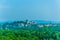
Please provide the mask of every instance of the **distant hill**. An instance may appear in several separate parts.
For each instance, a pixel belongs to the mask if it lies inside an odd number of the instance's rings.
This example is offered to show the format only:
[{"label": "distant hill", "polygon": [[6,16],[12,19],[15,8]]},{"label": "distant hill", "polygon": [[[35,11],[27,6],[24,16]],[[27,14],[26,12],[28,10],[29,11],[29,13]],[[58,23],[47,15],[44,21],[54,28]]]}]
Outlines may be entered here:
[{"label": "distant hill", "polygon": [[[41,20],[28,20],[30,23],[30,21],[35,22],[38,24],[60,24],[60,21],[53,21]],[[0,22],[0,24],[11,23],[15,23],[13,22],[17,23],[22,21],[6,21],[7,22]],[[23,21],[24,23],[26,20]]]},{"label": "distant hill", "polygon": [[31,20],[32,22],[36,22],[38,24],[60,24],[60,21],[53,21],[41,20]]}]

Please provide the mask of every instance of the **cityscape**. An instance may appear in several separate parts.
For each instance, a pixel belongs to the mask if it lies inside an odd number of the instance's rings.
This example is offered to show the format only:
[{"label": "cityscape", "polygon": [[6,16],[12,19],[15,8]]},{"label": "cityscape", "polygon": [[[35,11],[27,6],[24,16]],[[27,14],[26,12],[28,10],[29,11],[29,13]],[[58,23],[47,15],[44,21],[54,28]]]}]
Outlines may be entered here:
[{"label": "cityscape", "polygon": [[33,27],[32,25],[37,25],[38,27],[42,27],[47,26],[45,27],[56,26],[60,26],[60,24],[58,23],[54,24],[56,23],[44,23],[46,24],[42,23],[37,23],[33,21],[29,21],[27,18],[25,21],[18,21],[8,22],[0,23],[0,29],[6,29],[6,30],[11,28],[12,29],[16,28],[17,26],[17,28],[24,27],[32,26]]},{"label": "cityscape", "polygon": [[60,40],[60,24],[51,23],[45,24],[39,23],[41,24],[31,21],[30,22],[27,18],[25,21],[20,21],[6,22],[5,22],[1,24],[0,22],[0,40]]}]

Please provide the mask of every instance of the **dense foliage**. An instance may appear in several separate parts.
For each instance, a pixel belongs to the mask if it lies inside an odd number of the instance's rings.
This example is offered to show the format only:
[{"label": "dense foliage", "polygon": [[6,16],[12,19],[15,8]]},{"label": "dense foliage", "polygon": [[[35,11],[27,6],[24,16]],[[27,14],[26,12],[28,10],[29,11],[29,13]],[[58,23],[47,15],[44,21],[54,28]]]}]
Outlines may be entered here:
[{"label": "dense foliage", "polygon": [[52,26],[46,27],[48,26],[40,27],[36,26],[38,25],[31,25],[33,26],[21,27],[18,29],[19,28],[15,29],[8,29],[10,30],[6,29],[1,29],[0,32],[0,40],[60,40],[60,26]]}]

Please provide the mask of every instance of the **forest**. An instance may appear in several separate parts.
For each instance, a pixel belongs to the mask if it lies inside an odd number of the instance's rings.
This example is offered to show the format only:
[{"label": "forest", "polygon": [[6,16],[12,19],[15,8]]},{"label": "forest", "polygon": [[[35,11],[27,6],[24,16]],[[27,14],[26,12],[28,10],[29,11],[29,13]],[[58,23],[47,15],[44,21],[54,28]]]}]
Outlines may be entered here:
[{"label": "forest", "polygon": [[[48,27],[46,26],[40,27],[36,24],[34,25],[28,25],[27,27],[25,26],[15,26],[15,28],[7,29],[0,29],[0,40],[60,40],[60,26],[56,25],[58,26],[53,26],[53,25]],[[1,27],[7,27],[5,25]],[[8,27],[10,27],[9,24]]]}]

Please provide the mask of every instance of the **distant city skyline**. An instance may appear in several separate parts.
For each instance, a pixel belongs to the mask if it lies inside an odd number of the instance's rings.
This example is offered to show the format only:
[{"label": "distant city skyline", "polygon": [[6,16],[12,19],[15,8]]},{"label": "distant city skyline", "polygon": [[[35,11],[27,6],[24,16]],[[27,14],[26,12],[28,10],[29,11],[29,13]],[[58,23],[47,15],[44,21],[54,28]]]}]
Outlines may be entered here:
[{"label": "distant city skyline", "polygon": [[47,20],[51,21],[49,20],[54,21],[60,21],[60,0],[0,0],[0,22],[6,21],[17,20],[23,20],[27,19],[32,20]]}]

